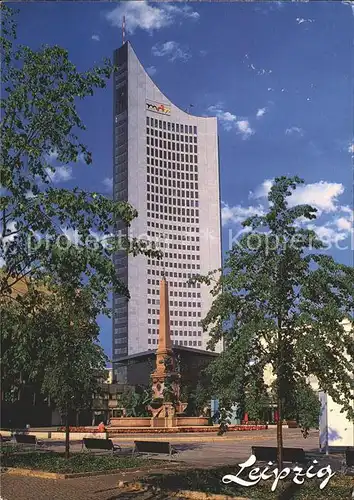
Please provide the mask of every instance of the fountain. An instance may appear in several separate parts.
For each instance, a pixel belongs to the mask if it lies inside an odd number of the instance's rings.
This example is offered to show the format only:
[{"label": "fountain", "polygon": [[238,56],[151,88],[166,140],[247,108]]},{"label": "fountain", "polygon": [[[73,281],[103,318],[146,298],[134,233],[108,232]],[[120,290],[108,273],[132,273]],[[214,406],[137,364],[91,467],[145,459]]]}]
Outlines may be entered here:
[{"label": "fountain", "polygon": [[153,399],[151,404],[148,408],[152,417],[123,417],[111,419],[110,432],[117,428],[141,428],[143,427],[165,429],[171,429],[176,428],[176,432],[183,432],[183,427],[204,426],[208,425],[208,419],[205,417],[187,417],[182,415],[188,404],[180,401],[180,388],[181,378],[176,368],[176,361],[172,346],[170,331],[168,285],[164,275],[160,283],[160,297],[159,332],[158,347],[156,353],[156,367],[151,375]]}]

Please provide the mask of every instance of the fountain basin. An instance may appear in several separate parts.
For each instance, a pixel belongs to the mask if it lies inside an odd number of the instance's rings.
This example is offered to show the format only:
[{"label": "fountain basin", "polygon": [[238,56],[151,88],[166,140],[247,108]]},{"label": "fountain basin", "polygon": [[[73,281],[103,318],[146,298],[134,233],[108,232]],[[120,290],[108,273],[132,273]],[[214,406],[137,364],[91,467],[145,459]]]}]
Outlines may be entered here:
[{"label": "fountain basin", "polygon": [[[116,418],[112,417],[110,423],[109,430],[113,430],[115,428],[150,428],[179,427],[193,427],[208,426],[208,418],[204,417],[172,417],[172,421],[166,418],[136,417],[118,417]],[[172,422],[168,424],[167,420]]]}]

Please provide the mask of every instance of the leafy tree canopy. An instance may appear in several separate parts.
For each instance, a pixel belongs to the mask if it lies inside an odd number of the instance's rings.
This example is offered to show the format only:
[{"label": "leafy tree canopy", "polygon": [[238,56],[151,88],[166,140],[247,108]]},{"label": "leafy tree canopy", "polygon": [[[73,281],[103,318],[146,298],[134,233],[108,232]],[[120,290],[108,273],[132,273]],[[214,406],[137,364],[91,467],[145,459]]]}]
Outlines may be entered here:
[{"label": "leafy tree canopy", "polygon": [[275,180],[268,197],[269,209],[265,215],[252,217],[243,222],[246,232],[227,254],[222,273],[211,272],[206,276],[196,277],[197,281],[213,286],[214,302],[203,323],[203,328],[211,333],[210,349],[219,341],[223,339],[225,350],[212,365],[210,370],[214,389],[225,407],[229,407],[235,401],[243,401],[247,390],[260,398],[264,395],[264,370],[268,365],[275,378],[275,387],[278,410],[281,418],[285,410],[294,406],[296,390],[310,375],[316,376],[321,387],[340,405],[350,418],[354,418],[352,401],[354,354],[353,319],[354,269],[339,263],[323,251],[324,245],[317,237],[315,232],[300,225],[299,220],[316,219],[316,209],[308,205],[289,207],[288,198],[303,180],[297,177],[290,178],[280,177]]},{"label": "leafy tree canopy", "polygon": [[[88,166],[92,161],[91,153],[81,139],[85,127],[76,110],[77,101],[93,95],[94,91],[105,87],[115,69],[109,60],[103,61],[102,65],[83,72],[78,71],[70,59],[67,51],[57,46],[45,46],[35,51],[27,47],[15,45],[16,27],[14,12],[2,2],[1,7],[1,19],[2,33],[0,41],[2,60],[2,77],[3,89],[0,102],[2,117],[0,128],[2,143],[0,162],[0,176],[2,188],[0,203],[2,241],[0,259],[6,270],[0,281],[0,295],[9,295],[11,291],[7,283],[10,276],[19,279],[27,274],[35,279],[44,278],[49,282],[71,283],[72,289],[78,289],[88,282],[104,313],[110,312],[105,307],[107,296],[111,290],[128,295],[128,289],[115,273],[112,256],[117,250],[124,250],[134,255],[139,253],[152,254],[147,244],[135,238],[112,236],[112,230],[119,219],[128,227],[137,214],[136,210],[127,203],[113,201],[96,192],[88,192],[77,187],[69,190],[55,187],[52,180],[56,170],[51,161],[53,155],[62,166],[76,164],[81,158]],[[63,231],[77,233],[79,240],[76,245],[68,246]],[[93,238],[93,234],[99,234],[101,239]]]}]

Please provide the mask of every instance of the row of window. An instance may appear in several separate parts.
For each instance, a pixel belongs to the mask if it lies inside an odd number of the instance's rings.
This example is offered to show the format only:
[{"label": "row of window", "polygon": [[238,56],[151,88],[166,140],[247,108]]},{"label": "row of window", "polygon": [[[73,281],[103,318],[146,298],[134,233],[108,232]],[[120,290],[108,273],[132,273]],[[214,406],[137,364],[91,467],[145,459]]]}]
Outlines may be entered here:
[{"label": "row of window", "polygon": [[[152,202],[151,204],[155,203],[160,204],[158,203],[163,203],[168,206],[175,207],[181,207],[182,210],[185,206],[189,210],[190,207],[192,212],[199,216],[199,212],[198,208],[199,204],[198,200],[195,200],[196,207],[194,207],[194,200],[190,200],[187,198],[179,198],[169,197],[161,195],[147,193],[147,203]],[[175,191],[172,192],[175,193]]]},{"label": "row of window", "polygon": [[[201,284],[199,283],[192,283],[190,284],[185,281],[169,281],[169,287],[194,288],[201,288]],[[173,276],[175,273],[164,270],[165,271],[160,273],[164,275],[165,277],[176,278]],[[159,289],[157,288],[156,290],[152,289],[151,293],[154,295],[159,295]],[[160,275],[159,271],[155,270],[156,275]],[[188,279],[191,275],[192,276],[189,272],[187,275]],[[148,284],[150,284],[149,279],[148,280]],[[150,293],[149,291],[150,289],[148,289],[148,293]]]},{"label": "row of window", "polygon": [[[181,238],[181,235],[165,235],[161,233],[159,233],[147,231],[147,235],[156,238],[159,242],[159,239],[166,242],[165,248],[176,248],[191,251],[200,251],[200,246],[188,245],[180,244],[176,245],[168,242],[165,241],[173,238],[169,238],[169,236],[176,236],[176,237],[172,239],[175,239],[179,241],[185,241],[184,238]],[[158,266],[161,261],[157,260],[152,260],[148,259],[148,263],[150,263],[150,261],[153,265],[157,264]],[[183,258],[183,256],[178,254],[178,258]],[[199,243],[199,237],[197,237],[198,241]],[[172,254],[171,253],[170,258],[172,258]],[[174,258],[176,258],[176,255],[174,255]]]},{"label": "row of window", "polygon": [[[177,215],[185,216],[195,218],[193,217],[199,218],[199,211],[192,208],[188,208],[182,207],[172,206],[169,204],[163,205],[147,202],[147,211],[157,211],[155,212]],[[194,222],[199,222],[199,220],[195,220]]]},{"label": "row of window", "polygon": [[147,127],[146,129],[147,135],[151,139],[158,138],[170,141],[176,141],[179,143],[197,143],[197,136],[185,135],[181,134],[181,135],[173,133],[168,132],[152,128]]},{"label": "row of window", "polygon": [[[176,203],[176,199],[172,198],[168,198],[162,195],[154,194],[147,193],[147,200],[150,201],[154,202],[167,203],[166,199],[167,200],[169,200],[169,205],[172,201],[172,204],[177,204],[179,206],[195,207],[198,208],[199,206],[199,201],[197,200],[193,200],[186,198],[178,198]],[[177,191],[173,190],[172,193],[175,197],[175,192],[179,196],[180,191]],[[169,192],[171,191],[170,189]]]},{"label": "row of window", "polygon": [[[151,205],[155,203],[159,204],[162,203],[166,206],[173,208],[181,207],[181,211],[185,207],[187,207],[187,210],[191,209],[191,214],[194,215],[194,212],[198,217],[199,213],[198,208],[193,206],[194,205],[194,200],[190,200],[183,198],[171,198],[161,195],[156,195],[147,193],[147,200],[148,204],[152,201]],[[198,200],[195,200],[198,205],[199,205]]]},{"label": "row of window", "polygon": [[199,218],[198,221],[193,220],[195,219],[191,219],[188,217],[184,217],[169,215],[159,214],[159,212],[152,212],[148,211],[147,213],[147,217],[152,218],[165,220],[171,222],[176,222],[184,224],[193,224],[197,222],[200,223],[199,222]]},{"label": "row of window", "polygon": [[[165,264],[164,268],[169,268],[169,267],[177,269],[186,269],[200,271],[200,265],[198,264],[186,264],[184,263],[182,264],[174,262],[165,262]],[[183,273],[172,272],[171,275],[173,274],[173,277],[178,278],[185,278],[187,275]],[[147,270],[147,274],[150,275],[159,275],[158,270],[148,268]]]},{"label": "row of window", "polygon": [[[201,293],[199,292],[179,292],[175,291],[170,293],[170,295],[177,297],[194,298],[201,298]],[[148,303],[159,305],[159,299],[148,299]],[[149,280],[149,285],[151,281],[153,285],[158,285],[161,283],[157,280],[152,279],[154,280]]]},{"label": "row of window", "polygon": [[117,74],[115,78],[116,83],[117,83],[123,80],[127,77],[127,70],[123,70]]},{"label": "row of window", "polygon": [[[184,228],[180,226],[171,225],[152,221],[147,221],[147,225],[153,227],[160,229],[163,229],[171,231],[185,231],[189,232],[190,228],[188,227]],[[176,239],[188,241],[194,241],[199,242],[200,240],[198,236],[194,237],[195,236],[190,236],[185,234],[179,235],[174,234],[170,235],[166,233],[165,235],[160,234],[161,238],[170,239]]]},{"label": "row of window", "polygon": [[[176,259],[183,260],[181,259],[192,260],[200,260],[200,256],[199,255],[191,254],[184,255],[178,254],[174,254],[165,252],[164,255],[164,262],[161,261],[161,266],[166,267],[173,267],[183,269],[181,268],[186,268],[185,263],[179,262],[176,263],[175,261],[168,264],[168,260],[167,262],[166,259]],[[182,267],[182,264],[184,264],[184,267]],[[153,265],[155,264],[150,264]]]},{"label": "row of window", "polygon": [[114,344],[127,344],[127,337],[115,337],[114,340]]},{"label": "row of window", "polygon": [[[187,317],[200,317],[201,319],[201,313],[199,310],[198,312],[194,311],[177,311],[171,310],[170,312],[170,316]],[[159,323],[159,318],[148,318],[148,324],[154,324],[158,325]]]},{"label": "row of window", "polygon": [[150,126],[165,130],[167,129],[168,131],[186,133],[197,135],[197,126],[186,125],[177,123],[169,122],[163,120],[159,120],[155,118],[147,116],[146,122],[147,126]]},{"label": "row of window", "polygon": [[172,171],[172,172],[176,170],[194,172],[192,171],[197,172],[198,170],[198,166],[196,165],[185,163],[177,163],[151,157],[149,158],[148,156],[147,161],[147,168],[149,168],[149,165],[156,167],[168,169],[168,171]]},{"label": "row of window", "polygon": [[[147,135],[147,146],[151,146],[151,148],[158,148],[169,151],[173,151],[185,153],[191,153],[198,154],[198,148],[196,144],[189,144],[177,143],[160,139],[155,138],[150,138]],[[118,152],[116,148],[116,153],[125,151],[123,148]],[[155,156],[159,156],[156,153]]]},{"label": "row of window", "polygon": [[189,163],[193,163],[197,164],[198,160],[196,155],[184,153],[177,153],[160,149],[155,149],[151,147],[147,146],[146,151],[147,157],[151,156],[151,157],[180,162],[178,161]]},{"label": "row of window", "polygon": [[[185,180],[198,181],[198,174],[193,172],[193,168],[189,174],[186,168],[186,172],[181,168],[181,172],[179,171],[180,169],[172,170],[168,170],[167,168],[161,167],[160,168],[151,166],[151,167],[147,166],[147,173],[150,173],[153,177],[153,175],[162,177]],[[197,172],[197,169],[194,170]],[[179,165],[181,164],[176,164]]]},{"label": "row of window", "polygon": [[[160,239],[166,243],[165,245],[161,245],[162,247],[167,248],[173,248],[176,250],[191,250],[191,245],[186,245],[183,243],[173,243],[168,240],[172,240],[172,236],[178,236],[178,241],[181,241],[180,234],[176,235],[176,234],[165,235],[165,238],[161,233],[159,237],[158,234],[154,235],[158,242]],[[148,264],[159,266],[161,261],[159,260],[152,260],[148,259]],[[199,250],[200,248],[198,245],[197,247],[193,247]],[[181,255],[179,255],[180,258],[184,257]],[[177,240],[177,237],[173,239]],[[181,240],[184,241],[186,240]]]},{"label": "row of window", "polygon": [[[173,301],[169,301],[170,308],[171,307],[188,307],[201,308],[201,303],[197,302],[187,302]],[[159,314],[160,312],[160,310],[158,309],[154,309],[148,308],[148,314]]]},{"label": "row of window", "polygon": [[[201,332],[196,332],[188,331],[182,332],[184,331],[170,331],[170,333],[171,337],[176,336],[181,336],[188,337],[186,336],[193,337],[197,337],[197,336],[201,337]],[[156,335],[158,335],[158,330],[156,330]],[[153,332],[151,335],[155,335]]]},{"label": "row of window", "polygon": [[[160,187],[160,192],[162,195],[161,187],[164,186],[171,188],[173,187],[179,189],[191,189],[192,192],[185,191],[181,191],[178,198],[189,198],[187,197],[195,198],[199,198],[198,191],[198,182],[177,180],[173,180],[160,177],[155,177],[147,175],[147,190],[153,192],[157,193],[159,192],[158,188]],[[169,191],[171,197],[173,191]],[[196,192],[192,193],[195,188]],[[151,187],[151,189],[148,188]]]},{"label": "row of window", "polygon": [[126,152],[120,155],[115,155],[114,160],[115,158],[115,164],[116,168],[121,166],[122,164],[127,163],[128,157]]},{"label": "row of window", "polygon": [[123,348],[114,349],[114,354],[116,355],[120,354],[127,355],[127,347]]},{"label": "row of window", "polygon": [[[199,320],[198,322],[194,321],[184,321],[172,320],[170,323],[171,326],[180,327],[201,327],[201,323]],[[148,333],[153,334],[158,334],[160,330],[152,328],[154,329],[149,328],[148,331]],[[178,330],[181,332],[182,332],[182,330]]]},{"label": "row of window", "polygon": [[[165,187],[164,188],[161,182],[160,185],[152,183],[151,184],[147,184],[147,191],[153,193],[158,193],[162,195],[163,194],[166,196],[168,193],[173,193],[167,187],[167,185],[171,187],[176,187],[180,188],[180,181],[175,181],[167,180],[169,181],[163,183]],[[185,191],[183,190],[179,193],[181,193],[181,198],[198,198],[198,192],[190,191]],[[184,181],[181,182],[184,183]]]},{"label": "row of window", "polygon": [[[162,186],[177,188],[177,189],[198,190],[198,181],[194,181],[174,180],[153,176],[147,175],[147,183],[152,187],[153,185],[157,186],[155,187]],[[181,196],[186,197],[190,196],[190,193],[185,192],[184,196],[181,192]],[[199,198],[198,191],[191,197]],[[151,191],[155,191],[152,188]]]},{"label": "row of window", "polygon": [[[173,345],[181,345],[185,346],[196,347],[196,346],[200,347],[202,346],[202,342],[200,341],[189,341],[183,340],[185,341],[179,340],[174,340],[172,341]],[[158,339],[148,339],[148,344],[158,344]]]}]

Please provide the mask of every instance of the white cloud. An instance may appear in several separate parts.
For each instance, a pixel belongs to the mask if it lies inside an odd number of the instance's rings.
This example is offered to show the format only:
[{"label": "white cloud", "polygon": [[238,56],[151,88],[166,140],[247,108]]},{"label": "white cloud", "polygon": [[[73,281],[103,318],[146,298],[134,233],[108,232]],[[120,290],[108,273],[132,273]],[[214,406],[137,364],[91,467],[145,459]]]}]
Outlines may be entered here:
[{"label": "white cloud", "polygon": [[221,213],[222,217],[222,224],[225,225],[231,223],[241,223],[249,217],[256,215],[264,215],[264,209],[260,204],[258,207],[254,206],[243,207],[238,205],[231,207],[227,204],[223,202]]},{"label": "white cloud", "polygon": [[[59,154],[57,150],[55,149],[44,155],[46,162],[52,165],[58,161],[58,158]],[[83,153],[81,152],[77,154],[76,161],[77,162],[85,163],[85,158]]]},{"label": "white cloud", "polygon": [[354,143],[350,143],[352,144],[349,144],[348,148],[348,152],[352,154],[354,154]]},{"label": "white cloud", "polygon": [[308,204],[318,209],[320,213],[325,212],[327,213],[339,210],[338,198],[344,191],[344,186],[340,183],[332,183],[324,181],[320,181],[316,183],[299,185],[288,199],[289,205],[292,206],[303,204]]},{"label": "white cloud", "polygon": [[341,218],[336,219],[335,223],[338,229],[341,230],[349,231],[352,229],[353,223],[349,218],[343,217],[339,217]]},{"label": "white cloud", "polygon": [[46,159],[50,164],[54,163],[57,159],[58,155],[56,148],[45,155]]},{"label": "white cloud", "polygon": [[349,236],[348,232],[339,232],[331,226],[330,228],[330,223],[322,225],[308,224],[306,225],[307,229],[313,230],[321,241],[326,244],[335,243],[345,240]]},{"label": "white cloud", "polygon": [[53,183],[56,183],[65,182],[73,178],[72,173],[72,167],[68,166],[60,166],[55,168],[53,172],[51,168],[49,168],[45,169],[48,177]]},{"label": "white cloud", "polygon": [[[307,204],[317,208],[316,222],[312,221],[303,217],[298,218],[295,222],[295,226],[314,230],[319,238],[326,244],[335,244],[348,238],[353,231],[353,210],[348,205],[339,205],[339,197],[344,191],[344,186],[339,183],[333,183],[324,181],[320,181],[315,183],[299,185],[297,187],[287,199],[289,207],[303,204]],[[273,179],[265,179],[255,190],[250,192],[249,198],[254,199],[261,199],[258,206],[251,205],[244,207],[238,205],[234,207],[230,207],[227,203],[223,203],[222,210],[222,219],[223,225],[230,224],[239,224],[248,217],[255,215],[263,215],[267,209],[267,198],[274,181]],[[320,217],[323,218],[327,215],[327,221],[321,224],[317,222]]]},{"label": "white cloud", "polygon": [[26,199],[29,199],[36,198],[36,195],[30,190],[28,190],[25,194]]},{"label": "white cloud", "polygon": [[191,54],[186,50],[182,48],[178,42],[173,41],[169,41],[162,44],[157,44],[152,47],[152,53],[154,56],[161,57],[167,56],[170,61],[172,62],[179,59],[185,62],[191,58]]},{"label": "white cloud", "polygon": [[[346,206],[340,206],[338,203],[338,197],[344,193],[344,185],[340,183],[332,183],[324,181],[318,181],[320,182],[309,184],[303,184],[297,185],[297,187],[288,198],[288,203],[290,207],[298,205],[307,204],[317,208],[318,212],[318,216],[323,213],[327,213],[340,211],[351,214],[352,212],[350,208]],[[263,198],[267,198],[270,190],[274,183],[274,179],[265,179],[261,185],[256,188],[254,192],[250,192],[249,198],[258,199]]]},{"label": "white cloud", "polygon": [[303,136],[303,129],[302,129],[298,127],[294,126],[289,128],[288,127],[285,131],[286,136],[287,135],[298,134],[301,136]]},{"label": "white cloud", "polygon": [[352,217],[353,213],[353,209],[348,206],[345,205],[340,207],[340,211],[343,212],[350,214]]},{"label": "white cloud", "polygon": [[334,218],[328,221],[322,225],[318,225],[307,223],[306,226],[309,229],[313,229],[316,233],[319,238],[326,244],[334,244],[344,240],[348,238],[353,232],[353,211],[350,207],[346,206],[340,206],[335,208],[337,208],[337,212],[343,212],[347,215],[341,215],[340,217]]},{"label": "white cloud", "polygon": [[96,34],[93,34],[91,37],[92,40],[99,42],[100,40],[100,36]]},{"label": "white cloud", "polygon": [[313,19],[307,18],[309,19],[302,18],[298,18],[300,17],[296,18],[297,25],[298,23],[299,25],[305,23],[313,23],[314,21]]},{"label": "white cloud", "polygon": [[215,115],[220,121],[222,125],[225,130],[231,130],[234,126],[237,120],[237,116],[227,111],[223,111],[222,106],[221,104],[217,104],[209,107],[208,110],[211,114]]},{"label": "white cloud", "polygon": [[146,70],[149,75],[152,76],[157,72],[157,70],[155,66],[149,66]]},{"label": "white cloud", "polygon": [[262,198],[267,198],[270,190],[274,182],[274,180],[270,179],[265,179],[262,184],[256,188],[255,192],[250,191],[249,198],[253,198],[257,199]]},{"label": "white cloud", "polygon": [[335,218],[334,224],[339,229],[337,230],[349,232],[347,233],[353,232],[354,228],[354,214],[353,209],[348,206],[342,206],[339,208],[339,212],[342,212],[341,216],[336,219]]},{"label": "white cloud", "polygon": [[62,232],[66,237],[72,244],[77,245],[82,242],[79,234],[77,230],[72,228],[64,227],[62,227],[61,230]]},{"label": "white cloud", "polygon": [[264,116],[265,112],[266,114],[267,109],[265,107],[263,108],[259,108],[257,111],[256,117],[257,115],[257,117],[261,117]]},{"label": "white cloud", "polygon": [[223,106],[219,102],[219,104],[211,106],[208,109],[209,113],[216,115],[225,130],[229,131],[233,129],[236,130],[236,133],[241,134],[244,140],[248,138],[256,132],[251,128],[248,120],[246,119],[239,120],[235,114],[223,110]]},{"label": "white cloud", "polygon": [[[15,221],[11,221],[6,225],[7,231],[5,232],[10,233],[12,233],[16,231],[17,227],[17,225]],[[9,241],[14,241],[12,240],[16,237],[13,235],[7,237]]]},{"label": "white cloud", "polygon": [[[5,250],[8,244],[12,242],[16,239],[17,231],[17,226],[16,222],[12,221],[11,221],[7,223],[6,228],[6,234],[7,236],[2,237],[1,235],[0,238],[0,243],[3,249]],[[1,225],[1,233],[3,228]],[[13,233],[15,234],[10,234]]]},{"label": "white cloud", "polygon": [[205,57],[206,56],[208,52],[205,50],[200,50],[199,54],[201,55],[199,56]]},{"label": "white cloud", "polygon": [[342,1],[342,4],[347,5],[350,7],[351,7],[353,15],[354,15],[354,2],[352,1]]},{"label": "white cloud", "polygon": [[247,139],[256,132],[251,128],[248,120],[240,120],[236,122],[236,126],[239,134],[240,133],[241,134],[243,139]]},{"label": "white cloud", "polygon": [[104,184],[105,191],[110,192],[114,191],[113,190],[113,177],[108,178],[107,176],[102,182],[103,186]]},{"label": "white cloud", "polygon": [[138,29],[144,30],[151,33],[155,30],[158,30],[172,25],[178,18],[183,19],[187,19],[198,20],[200,16],[198,12],[194,11],[192,7],[188,5],[173,5],[168,3],[150,4],[145,0],[138,1],[127,1],[121,2],[112,10],[106,14],[106,18],[112,25],[121,29],[123,17],[125,17],[126,29],[127,33],[132,34]]}]

